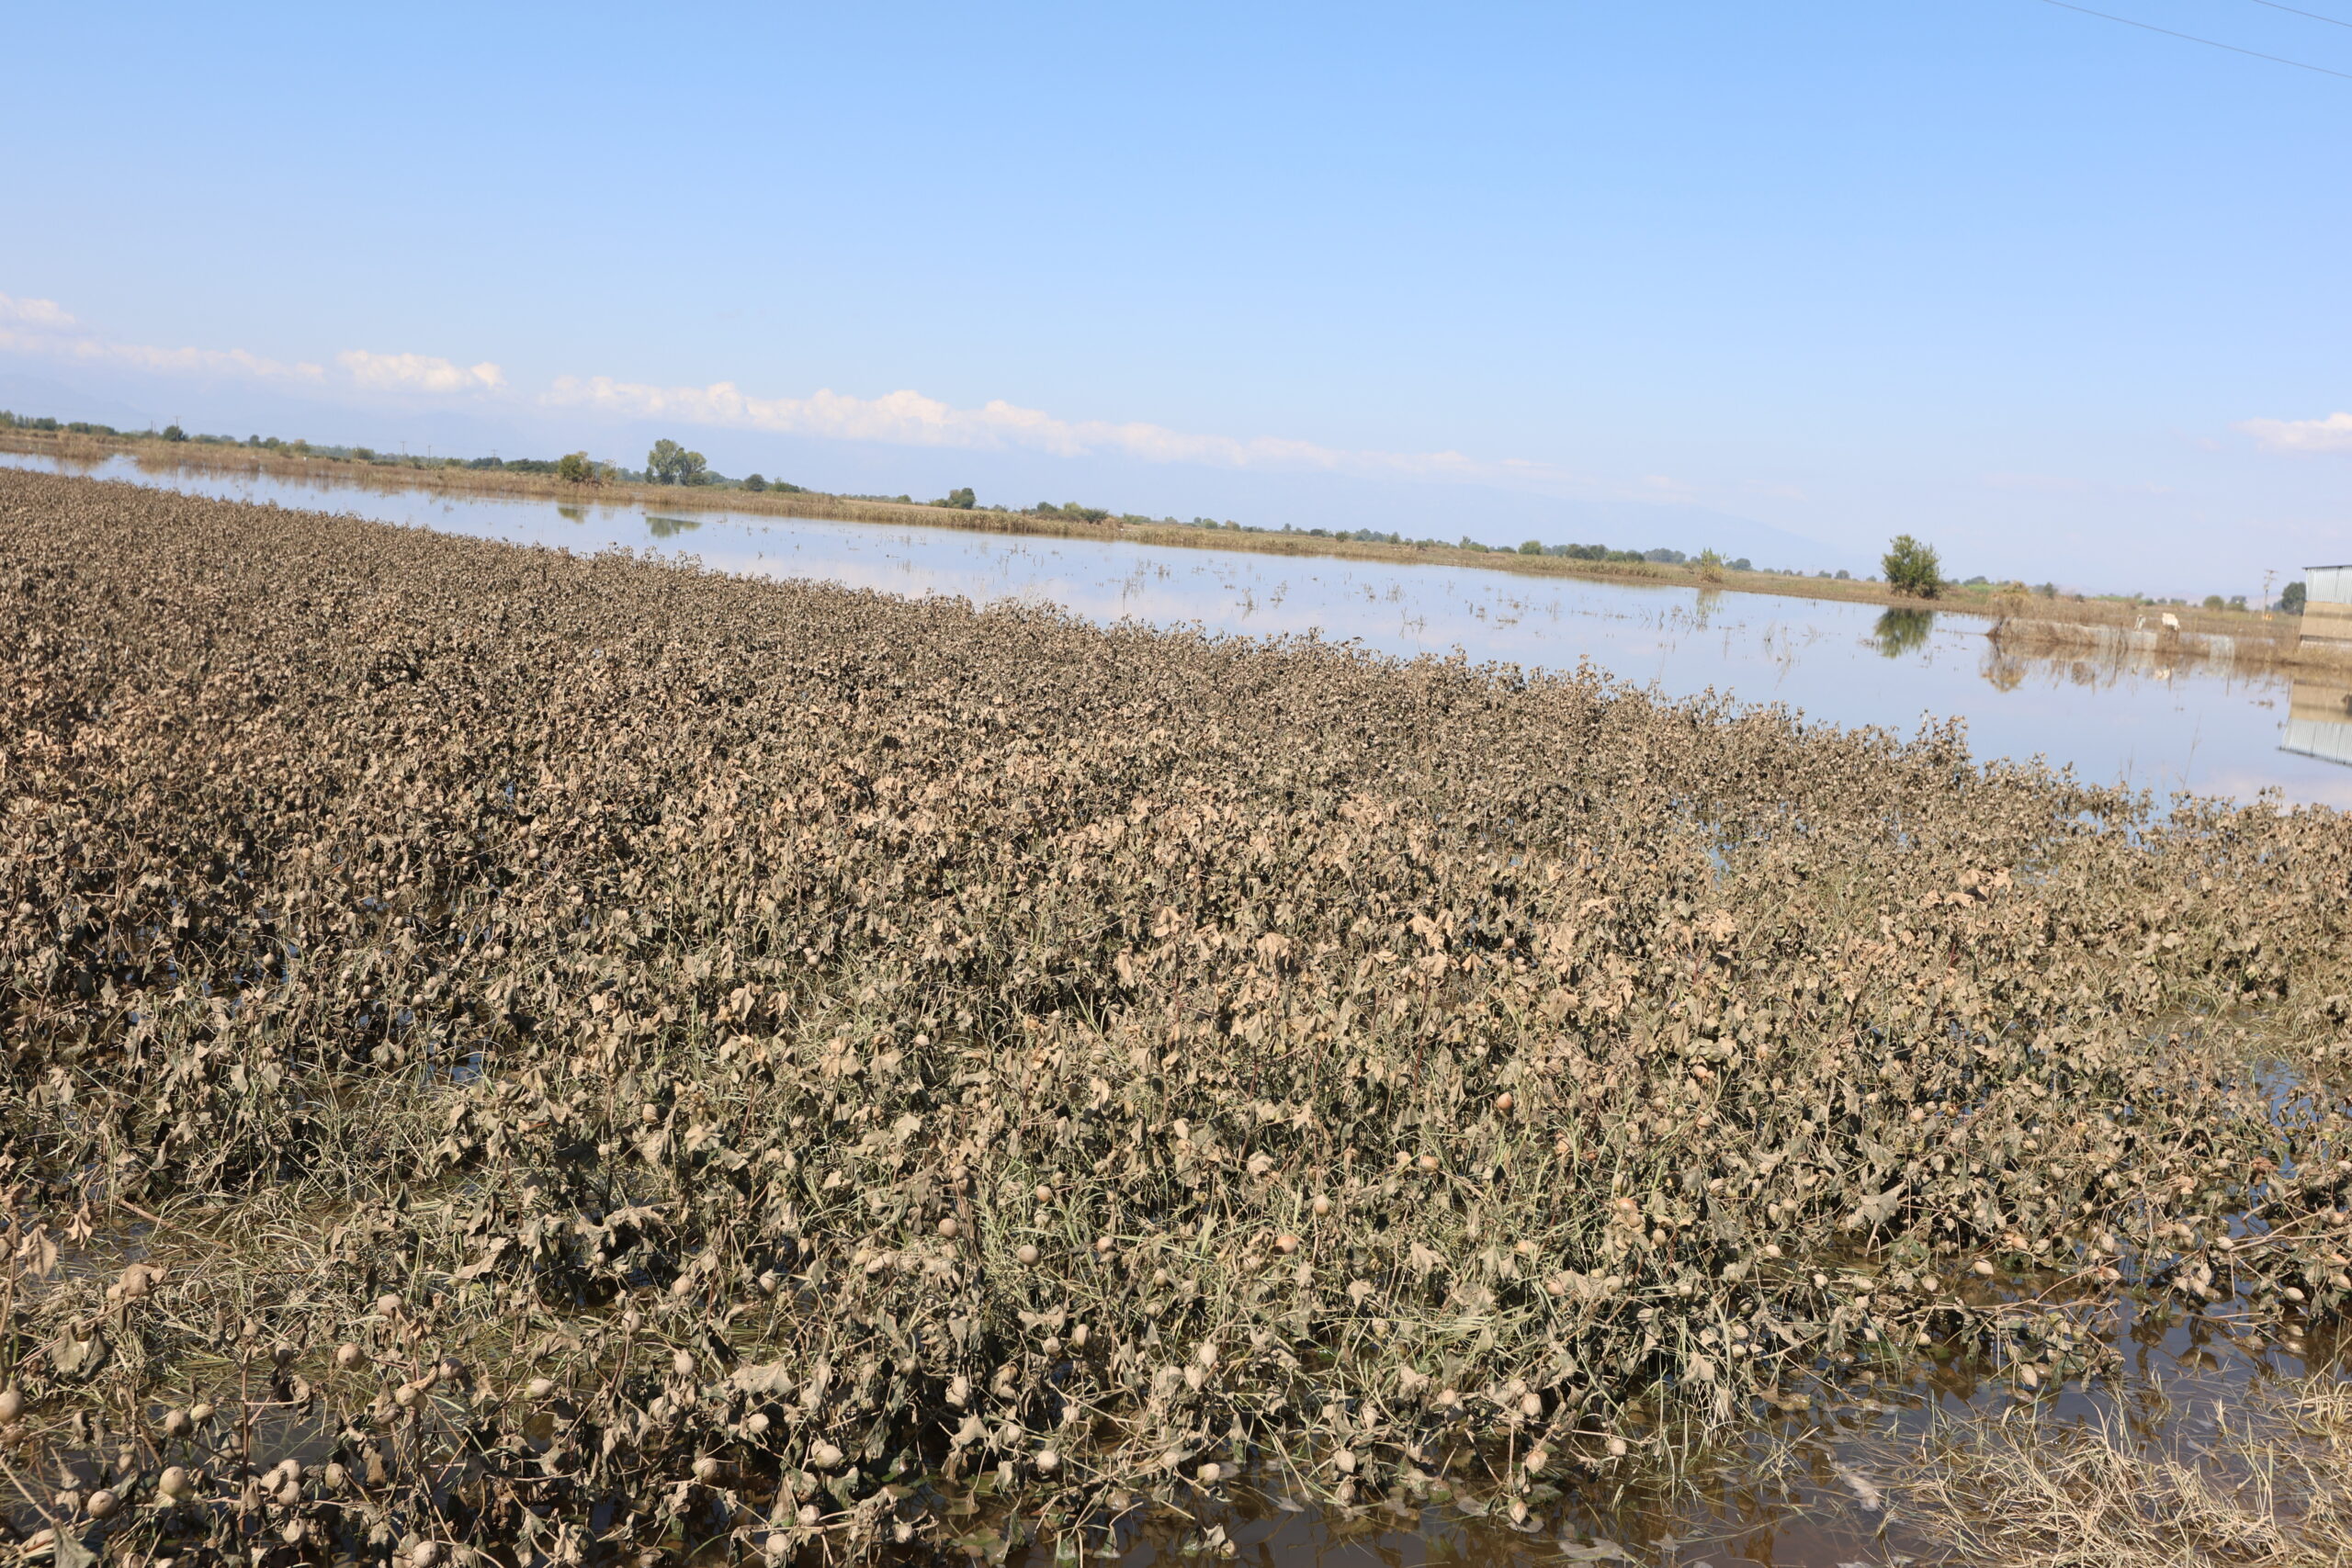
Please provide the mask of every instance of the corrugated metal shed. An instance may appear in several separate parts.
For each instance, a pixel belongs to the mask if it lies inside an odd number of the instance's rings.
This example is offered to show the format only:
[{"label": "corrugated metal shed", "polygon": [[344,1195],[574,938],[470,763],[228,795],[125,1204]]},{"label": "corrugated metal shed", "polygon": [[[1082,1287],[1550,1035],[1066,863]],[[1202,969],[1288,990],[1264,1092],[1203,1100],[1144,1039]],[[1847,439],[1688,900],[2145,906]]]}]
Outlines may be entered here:
[{"label": "corrugated metal shed", "polygon": [[2352,644],[2352,564],[2307,568],[2305,573],[2306,599],[2300,630],[2304,641]]},{"label": "corrugated metal shed", "polygon": [[2292,684],[2289,717],[2280,743],[2283,750],[2346,765],[2352,765],[2352,688],[2339,683],[2298,680]]}]

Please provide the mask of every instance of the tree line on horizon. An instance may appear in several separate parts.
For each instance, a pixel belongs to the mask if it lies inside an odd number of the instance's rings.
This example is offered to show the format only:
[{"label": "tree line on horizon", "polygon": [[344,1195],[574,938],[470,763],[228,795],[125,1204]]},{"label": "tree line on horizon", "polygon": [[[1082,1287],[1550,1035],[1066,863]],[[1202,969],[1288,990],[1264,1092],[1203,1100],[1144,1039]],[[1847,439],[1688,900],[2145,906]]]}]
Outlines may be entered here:
[{"label": "tree line on horizon", "polygon": [[[778,492],[1077,522],[1216,529],[1260,535],[1295,535],[1342,543],[1383,544],[1419,548],[1452,548],[1476,554],[1514,553],[1597,563],[1690,565],[1704,581],[1761,570],[1786,576],[1845,581],[1852,576],[1847,570],[1757,569],[1748,558],[1727,558],[1710,547],[1694,556],[1665,547],[1636,550],[1599,544],[1547,544],[1530,538],[1515,547],[1488,546],[1465,535],[1453,541],[1374,529],[1255,525],[1197,515],[1190,520],[1120,512],[1068,502],[1042,502],[1024,509],[980,503],[972,487],[956,488],[941,498],[918,502],[908,493],[894,495],[828,492],[753,472],[736,480],[712,468],[705,455],[666,436],[654,441],[641,470],[591,457],[584,448],[552,458],[440,457],[254,434],[243,437],[187,432],[176,421],[159,429],[124,430],[101,423],[22,415],[0,408],[0,429],[249,448],[301,457],[415,468],[541,474],[579,485],[616,482]],[[1884,584],[1899,595],[1934,600],[1950,588],[2003,587],[2051,599],[2061,594],[2053,581],[2029,588],[2021,581],[1996,585],[1982,575],[1958,581],[1943,577],[1937,549],[1905,532],[1892,539],[1881,563]],[[2305,583],[2291,581],[2266,608],[2300,615],[2305,600]],[[2246,596],[2209,594],[2200,603],[2207,611],[2246,611]],[[2188,606],[2189,600],[2133,594],[2102,595],[2135,603]]]}]

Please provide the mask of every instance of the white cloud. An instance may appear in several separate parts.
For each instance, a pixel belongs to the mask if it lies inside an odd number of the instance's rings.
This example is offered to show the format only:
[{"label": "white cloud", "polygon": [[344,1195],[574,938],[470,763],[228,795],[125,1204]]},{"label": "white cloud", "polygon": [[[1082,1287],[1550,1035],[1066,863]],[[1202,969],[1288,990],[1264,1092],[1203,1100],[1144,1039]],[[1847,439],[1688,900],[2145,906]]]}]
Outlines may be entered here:
[{"label": "white cloud", "polygon": [[239,375],[271,379],[317,380],[325,374],[320,367],[306,363],[285,364],[241,349],[211,350],[190,347],[172,348],[109,341],[86,328],[53,300],[0,295],[0,353],[17,353],[85,363],[114,365],[152,372]]},{"label": "white cloud", "polygon": [[2295,421],[2255,419],[2239,422],[2233,428],[2251,436],[2267,450],[2298,453],[2352,452],[2352,412],[2339,411],[2324,418]]},{"label": "white cloud", "polygon": [[741,428],[821,438],[975,449],[1024,448],[1069,457],[1107,453],[1156,463],[1189,463],[1238,468],[1276,468],[1515,485],[1550,490],[1591,491],[1593,481],[1555,466],[1513,459],[1482,461],[1454,451],[1404,453],[1335,448],[1296,439],[1192,434],[1142,422],[1072,421],[996,400],[976,409],[960,409],[910,389],[866,400],[825,389],[805,398],[758,398],[726,381],[701,388],[666,388],[596,377],[560,378],[540,400],[551,406],[588,408],[616,416]]},{"label": "white cloud", "polygon": [[19,298],[0,294],[0,322],[15,322],[34,330],[57,331],[74,331],[76,327],[75,320],[53,300]]},{"label": "white cloud", "polygon": [[[258,379],[324,384],[329,375],[323,367],[307,362],[285,363],[242,349],[173,348],[109,340],[85,327],[54,301],[0,295],[0,351],[166,374],[232,375]],[[439,394],[503,391],[506,383],[500,367],[487,362],[465,367],[435,356],[352,350],[335,357],[350,384],[364,390]]]},{"label": "white cloud", "polygon": [[[1483,485],[1555,495],[1687,502],[1697,498],[1690,487],[1661,476],[1613,485],[1547,462],[1474,457],[1457,451],[1397,452],[1343,448],[1278,436],[1242,437],[1185,432],[1149,423],[1068,419],[1000,400],[964,409],[909,389],[869,399],[821,389],[807,397],[760,398],[724,381],[703,387],[662,387],[601,377],[560,378],[536,400],[549,408],[585,409],[614,416],[763,431],[825,439],[971,449],[1023,449],[1061,457],[1110,456],[1159,464],[1190,464],[1227,468],[1326,471],[1364,477]],[[380,394],[514,396],[501,367],[488,361],[467,367],[439,356],[353,349],[335,355],[336,376],[317,364],[280,362],[240,349],[171,348],[111,341],[84,326],[54,301],[0,295],[0,351],[119,366],[157,373],[230,375]]]},{"label": "white cloud", "polygon": [[[152,344],[119,344],[84,326],[52,299],[25,299],[0,293],[0,353],[17,353],[87,365],[111,365],[171,376],[248,376],[255,381],[292,381],[327,387],[327,369],[301,359],[292,365],[240,348],[159,348]],[[505,388],[505,374],[495,365],[458,365],[425,355],[378,355],[358,347],[335,358],[351,386],[371,392],[498,392]]]},{"label": "white cloud", "polygon": [[368,389],[442,394],[502,390],[506,383],[500,367],[488,361],[464,368],[445,358],[412,354],[379,355],[362,350],[350,350],[336,355],[336,363],[346,370],[356,384]]},{"label": "white cloud", "polygon": [[153,372],[242,375],[263,378],[315,381],[324,376],[321,366],[306,363],[285,364],[239,349],[209,350],[190,347],[172,348],[109,342],[89,334],[17,331],[0,325],[0,352],[32,354],[85,363],[115,364]]}]

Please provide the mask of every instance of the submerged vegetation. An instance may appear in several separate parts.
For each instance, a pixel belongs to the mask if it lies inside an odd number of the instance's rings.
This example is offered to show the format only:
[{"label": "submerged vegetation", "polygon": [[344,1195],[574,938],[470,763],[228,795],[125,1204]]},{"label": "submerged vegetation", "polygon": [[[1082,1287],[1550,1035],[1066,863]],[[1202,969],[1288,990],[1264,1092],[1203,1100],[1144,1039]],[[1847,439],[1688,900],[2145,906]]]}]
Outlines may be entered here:
[{"label": "submerged vegetation", "polygon": [[2352,1383],[2324,1374],[2284,1388],[2256,1387],[2240,1405],[2213,1408],[2208,1432],[2193,1442],[2176,1430],[2147,1441],[2120,1417],[2085,1423],[1978,1422],[1949,1427],[1891,1464],[1885,1483],[1910,1534],[1942,1560],[2018,1568],[2167,1568],[2183,1563],[2280,1568],[2352,1562]]},{"label": "submerged vegetation", "polygon": [[415,1568],[480,1547],[563,1563],[734,1543],[779,1557],[1074,1531],[1265,1473],[1332,1507],[1453,1495],[1532,1529],[1578,1477],[1610,1477],[1826,1376],[1968,1354],[2030,1399],[2113,1356],[2085,1314],[2152,1297],[2304,1322],[2352,1296],[2343,1065],[2352,1055],[2352,825],[2337,812],[2143,800],[2032,767],[1973,764],[1958,732],[1841,732],[1710,699],[1669,704],[1600,675],[1387,660],[1317,643],[1226,641],[511,547],[67,478],[0,470],[4,1036],[0,1070],[0,1438],[22,1530],[109,1559],[396,1553]]}]

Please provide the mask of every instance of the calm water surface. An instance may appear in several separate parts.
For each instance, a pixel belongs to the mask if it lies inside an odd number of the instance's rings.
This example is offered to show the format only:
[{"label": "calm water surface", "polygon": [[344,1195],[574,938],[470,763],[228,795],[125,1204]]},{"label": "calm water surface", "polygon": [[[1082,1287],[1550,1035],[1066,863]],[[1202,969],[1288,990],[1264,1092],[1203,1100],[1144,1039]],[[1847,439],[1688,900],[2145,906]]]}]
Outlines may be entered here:
[{"label": "calm water surface", "polygon": [[[1448,654],[1564,669],[1584,660],[1675,697],[1713,690],[1748,702],[1784,704],[1819,721],[1913,731],[1927,717],[1962,717],[1980,758],[2040,756],[2097,783],[2352,807],[2352,770],[2325,755],[2352,757],[2352,716],[2341,689],[2182,667],[2001,659],[1984,639],[1984,620],[1731,592],[1533,579],[1459,568],[1383,564],[710,513],[451,496],[236,476],[117,458],[71,470],[215,496],[335,512],[462,535],[590,552],[621,547],[696,557],[708,568],[924,595],[1052,604],[1090,618],[1257,636],[1311,634],[1396,655]],[[1547,1505],[1537,1530],[1523,1534],[1442,1507],[1331,1514],[1288,1501],[1277,1478],[1222,1499],[1192,1498],[1189,1515],[1139,1514],[1114,1546],[1125,1563],[1211,1564],[1231,1556],[1267,1567],[1602,1562],[1721,1568],[1756,1562],[1807,1567],[1907,1562],[1903,1532],[1855,1501],[1848,1476],[1914,1439],[1935,1416],[1998,1416],[2012,1401],[2005,1383],[1925,1361],[1909,1377],[1821,1389],[1811,1411],[1762,1424],[1711,1479],[1648,1495],[1595,1482]],[[2125,1373],[2093,1394],[2073,1384],[2033,1403],[2060,1419],[2101,1414],[2138,1441],[2193,1440],[2255,1381],[2337,1362],[2334,1343],[2267,1342],[2233,1330],[2225,1316],[2127,1327]],[[1034,1547],[1012,1554],[1027,1568],[1074,1568]],[[0,453],[0,465],[56,469],[54,460]]]},{"label": "calm water surface", "polygon": [[[1572,668],[1582,660],[1674,697],[1714,690],[1750,703],[1787,705],[1815,720],[1914,733],[1927,717],[1961,717],[1979,759],[2041,757],[2093,783],[2250,798],[2274,789],[2288,802],[2352,807],[2352,769],[2326,756],[2352,757],[2352,718],[2344,692],[2277,675],[2235,675],[2201,667],[1999,657],[1984,636],[1985,619],[1756,594],[1534,578],[1455,567],[1404,565],[695,511],[474,497],[249,477],[117,457],[72,470],[197,493],[333,512],[469,536],[590,551],[624,547],[694,557],[715,570],[828,581],[898,593],[1052,604],[1102,623],[1124,620],[1254,636],[1314,635],[1396,655],[1453,652],[1532,667]],[[0,453],[0,463],[56,470],[55,459]]]}]

